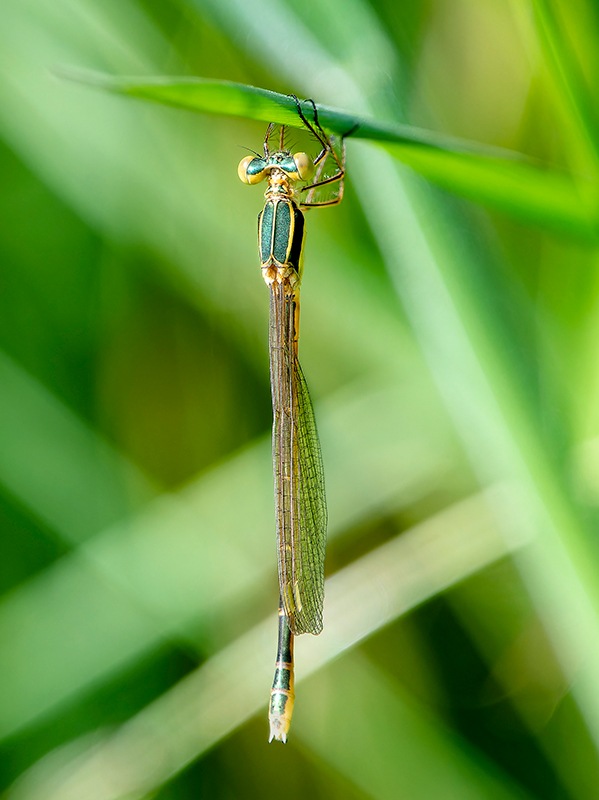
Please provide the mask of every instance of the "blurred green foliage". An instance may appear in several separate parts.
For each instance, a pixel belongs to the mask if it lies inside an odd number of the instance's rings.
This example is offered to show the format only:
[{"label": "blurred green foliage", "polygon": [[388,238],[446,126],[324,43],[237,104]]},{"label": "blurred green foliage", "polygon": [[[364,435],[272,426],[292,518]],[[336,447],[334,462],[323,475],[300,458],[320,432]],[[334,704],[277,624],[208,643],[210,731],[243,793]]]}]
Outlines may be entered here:
[{"label": "blurred green foliage", "polygon": [[[356,798],[596,798],[599,793],[599,560],[596,543],[599,490],[599,286],[597,260],[599,141],[599,15],[592,1],[425,0],[400,5],[392,0],[55,0],[3,0],[0,10],[0,531],[2,539],[0,618],[0,784],[10,800],[221,797]],[[302,360],[316,406],[327,478],[330,524],[325,632],[297,640],[297,702],[289,745],[267,745],[266,707],[275,651],[277,594],[270,462],[266,292],[257,263],[255,228],[262,195],[239,184],[235,169],[246,148],[260,148],[265,124],[250,91],[244,120],[217,98],[222,115],[195,114],[100,91],[58,77],[67,66],[142,82],[153,76],[200,76],[297,94],[390,129],[404,124],[409,143],[385,144],[366,131],[348,141],[348,182],[342,207],[309,213],[302,312]],[[410,146],[411,126],[430,130],[432,142],[477,141],[482,147],[435,151]],[[526,159],[497,160],[495,147],[521,153]]]}]

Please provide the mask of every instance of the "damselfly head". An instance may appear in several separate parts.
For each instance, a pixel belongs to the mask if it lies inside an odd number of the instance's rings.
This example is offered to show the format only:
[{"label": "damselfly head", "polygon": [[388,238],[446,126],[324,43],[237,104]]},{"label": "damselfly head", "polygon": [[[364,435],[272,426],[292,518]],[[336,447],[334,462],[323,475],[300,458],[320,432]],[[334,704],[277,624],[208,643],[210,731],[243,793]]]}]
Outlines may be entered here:
[{"label": "damselfly head", "polygon": [[312,159],[307,153],[301,152],[292,155],[286,151],[277,151],[265,157],[245,156],[238,165],[238,175],[241,181],[249,185],[255,185],[265,179],[272,173],[277,170],[293,181],[308,181],[312,179],[315,168]]},{"label": "damselfly head", "polygon": [[[314,106],[314,122],[299,114],[303,127],[294,127],[272,123],[268,126],[263,143],[263,156],[255,154],[244,157],[238,165],[238,175],[243,184],[254,185],[266,180],[268,184],[267,195],[279,194],[291,197],[303,208],[330,206],[339,203],[343,194],[343,180],[345,172],[345,151],[343,139],[329,136],[319,124]],[[298,187],[292,184],[304,184]]]}]

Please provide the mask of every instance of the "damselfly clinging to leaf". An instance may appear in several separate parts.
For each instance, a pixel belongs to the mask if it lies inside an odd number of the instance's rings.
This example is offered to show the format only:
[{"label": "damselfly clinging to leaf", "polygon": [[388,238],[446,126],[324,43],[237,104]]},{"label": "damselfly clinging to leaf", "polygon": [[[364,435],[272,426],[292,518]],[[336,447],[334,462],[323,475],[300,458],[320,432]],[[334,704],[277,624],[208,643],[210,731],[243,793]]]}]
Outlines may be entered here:
[{"label": "damselfly clinging to leaf", "polygon": [[269,124],[263,144],[263,155],[247,156],[239,164],[238,173],[242,182],[253,185],[266,180],[265,205],[258,218],[258,244],[263,278],[270,290],[269,350],[273,419],[272,447],[280,597],[278,651],[270,704],[270,738],[285,742],[291,721],[294,699],[293,636],[305,633],[321,633],[324,592],[324,568],[327,516],[322,460],[312,404],[298,358],[299,318],[299,292],[302,275],[302,254],[304,238],[304,216],[301,209],[334,205],[342,200],[345,169],[345,149],[342,136],[337,143],[325,133],[319,122],[315,104],[309,100],[311,121],[307,119],[298,100],[294,97],[300,120],[318,144],[320,151],[313,160],[305,151],[292,154],[286,144],[287,126]]}]

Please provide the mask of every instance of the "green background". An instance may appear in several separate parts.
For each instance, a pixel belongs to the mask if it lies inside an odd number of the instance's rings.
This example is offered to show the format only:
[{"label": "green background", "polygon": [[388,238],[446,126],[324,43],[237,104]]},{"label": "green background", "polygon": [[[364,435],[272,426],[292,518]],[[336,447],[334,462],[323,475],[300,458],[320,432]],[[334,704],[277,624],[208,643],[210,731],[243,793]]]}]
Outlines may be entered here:
[{"label": "green background", "polygon": [[[594,3],[541,0],[371,0],[1,0],[0,25],[0,784],[10,800],[141,798],[535,798],[599,797],[599,406],[597,233],[599,229],[599,13]],[[240,184],[236,164],[265,134],[258,101],[250,93],[245,113],[235,117],[225,88],[215,94],[215,115],[172,109],[64,78],[65,67],[121,76],[203,76],[293,93],[389,125],[405,123],[488,147],[381,146],[365,128],[348,142],[348,177],[342,206],[308,212],[302,308],[301,358],[315,404],[326,472],[330,519],[324,633],[297,640],[297,703],[288,745],[267,744],[266,709],[275,653],[277,592],[272,491],[267,338],[268,293],[260,277],[255,236],[263,190]]]}]

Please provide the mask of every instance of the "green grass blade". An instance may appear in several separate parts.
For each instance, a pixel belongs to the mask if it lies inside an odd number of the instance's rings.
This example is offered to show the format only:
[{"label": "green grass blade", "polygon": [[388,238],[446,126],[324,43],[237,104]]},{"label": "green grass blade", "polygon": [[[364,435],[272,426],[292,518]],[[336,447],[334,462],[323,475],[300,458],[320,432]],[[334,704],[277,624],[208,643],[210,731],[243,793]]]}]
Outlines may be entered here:
[{"label": "green grass blade", "polygon": [[[569,9],[562,7],[553,0],[534,0],[533,5],[537,21],[537,29],[546,62],[550,69],[556,86],[563,100],[568,120],[576,122],[574,126],[578,134],[578,146],[583,146],[590,156],[590,160],[596,175],[599,170],[599,120],[596,97],[583,72],[580,61],[580,47],[588,36],[589,14],[585,14],[584,4],[573,4]],[[596,40],[590,35],[590,43],[594,45]],[[597,35],[596,27],[591,25],[591,30]],[[573,34],[577,41],[572,41]]]},{"label": "green grass blade", "polygon": [[[396,158],[440,186],[476,202],[491,206],[522,219],[588,240],[595,240],[599,226],[599,195],[594,184],[576,181],[566,175],[535,164],[524,155],[482,145],[402,124],[381,122],[317,104],[320,121],[327,130],[340,135],[350,132],[353,139],[367,139],[381,144]],[[264,122],[298,125],[296,104],[292,97],[252,86],[229,82],[190,78],[128,78],[64,69],[64,76],[113,92],[198,112],[245,117]],[[310,117],[311,106],[304,109]]]}]

